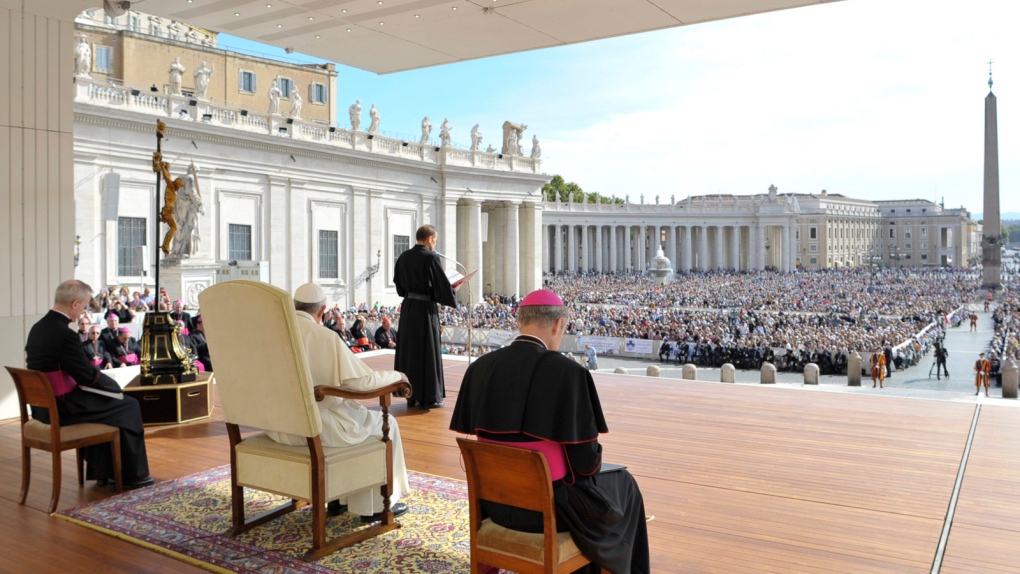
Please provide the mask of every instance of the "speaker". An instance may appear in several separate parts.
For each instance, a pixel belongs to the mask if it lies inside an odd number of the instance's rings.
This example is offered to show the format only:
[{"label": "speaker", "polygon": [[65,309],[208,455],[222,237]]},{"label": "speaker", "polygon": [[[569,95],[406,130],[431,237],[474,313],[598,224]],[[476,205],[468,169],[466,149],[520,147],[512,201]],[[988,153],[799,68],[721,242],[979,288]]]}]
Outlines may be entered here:
[{"label": "speaker", "polygon": [[111,221],[115,222],[118,220],[119,206],[120,174],[112,171],[104,177],[104,186],[102,206],[102,219],[105,221]]}]

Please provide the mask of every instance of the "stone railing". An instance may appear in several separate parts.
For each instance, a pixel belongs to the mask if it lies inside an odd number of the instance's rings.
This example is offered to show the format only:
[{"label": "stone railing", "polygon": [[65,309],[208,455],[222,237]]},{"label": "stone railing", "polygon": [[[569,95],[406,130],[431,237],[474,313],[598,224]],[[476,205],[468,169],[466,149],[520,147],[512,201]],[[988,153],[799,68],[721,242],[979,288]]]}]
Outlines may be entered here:
[{"label": "stone railing", "polygon": [[325,123],[244,109],[189,96],[179,96],[94,82],[91,78],[75,77],[75,102],[195,123],[240,130],[246,132],[321,144],[334,147],[441,165],[479,168],[506,172],[541,173],[541,160],[523,156],[504,156],[500,154],[449,147],[440,147],[402,140],[382,135],[350,130]]}]

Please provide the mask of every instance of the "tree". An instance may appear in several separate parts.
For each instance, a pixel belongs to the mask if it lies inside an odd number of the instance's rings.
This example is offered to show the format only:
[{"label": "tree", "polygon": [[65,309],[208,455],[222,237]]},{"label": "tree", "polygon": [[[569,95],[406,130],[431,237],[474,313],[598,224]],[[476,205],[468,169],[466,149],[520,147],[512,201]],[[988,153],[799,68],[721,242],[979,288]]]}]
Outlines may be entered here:
[{"label": "tree", "polygon": [[622,199],[611,197],[600,196],[596,193],[587,193],[577,184],[573,182],[567,182],[558,174],[553,176],[550,182],[543,186],[542,191],[544,196],[547,201],[552,202],[556,201],[558,196],[559,201],[566,203],[569,197],[571,202],[576,203],[596,203],[596,198],[598,198],[598,202],[603,204],[624,203]]}]

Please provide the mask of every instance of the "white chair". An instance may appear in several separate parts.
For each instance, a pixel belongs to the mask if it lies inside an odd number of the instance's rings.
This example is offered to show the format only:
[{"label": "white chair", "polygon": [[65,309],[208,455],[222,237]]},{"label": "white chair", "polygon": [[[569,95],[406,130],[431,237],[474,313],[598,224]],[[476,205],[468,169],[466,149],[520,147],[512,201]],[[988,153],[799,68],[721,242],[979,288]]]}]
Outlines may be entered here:
[{"label": "white chair", "polygon": [[[392,493],[392,451],[388,423],[384,423],[382,440],[371,437],[359,445],[343,448],[324,448],[320,443],[321,419],[315,403],[326,395],[355,399],[379,399],[386,422],[392,393],[409,394],[410,385],[403,381],[369,392],[351,392],[328,386],[313,387],[303,344],[299,336],[293,300],[286,292],[264,283],[236,280],[214,285],[199,295],[207,338],[216,360],[216,381],[230,442],[233,536],[311,503],[313,530],[312,548],[304,556],[311,561],[353,544],[399,527],[389,506]],[[325,503],[361,490],[379,487],[385,502],[381,523],[327,542],[325,536]],[[293,498],[292,502],[260,516],[245,520],[244,486]],[[307,437],[307,447],[285,446],[261,433],[242,439],[241,425]]]}]

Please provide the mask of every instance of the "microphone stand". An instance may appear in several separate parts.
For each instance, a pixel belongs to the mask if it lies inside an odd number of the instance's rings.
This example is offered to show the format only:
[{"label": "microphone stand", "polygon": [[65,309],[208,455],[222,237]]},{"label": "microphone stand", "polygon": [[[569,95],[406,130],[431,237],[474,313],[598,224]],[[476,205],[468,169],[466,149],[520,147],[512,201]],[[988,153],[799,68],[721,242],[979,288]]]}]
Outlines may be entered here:
[{"label": "microphone stand", "polygon": [[[466,350],[468,358],[468,364],[470,364],[472,359],[472,328],[473,318],[472,295],[470,281],[465,281],[461,284],[467,286],[468,302],[468,329]],[[469,273],[465,266],[456,260],[438,252],[434,252],[439,256],[453,263],[460,268],[466,277]]]}]

